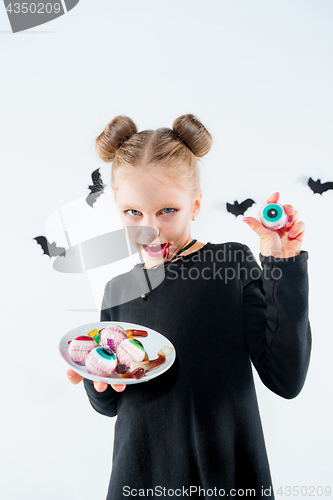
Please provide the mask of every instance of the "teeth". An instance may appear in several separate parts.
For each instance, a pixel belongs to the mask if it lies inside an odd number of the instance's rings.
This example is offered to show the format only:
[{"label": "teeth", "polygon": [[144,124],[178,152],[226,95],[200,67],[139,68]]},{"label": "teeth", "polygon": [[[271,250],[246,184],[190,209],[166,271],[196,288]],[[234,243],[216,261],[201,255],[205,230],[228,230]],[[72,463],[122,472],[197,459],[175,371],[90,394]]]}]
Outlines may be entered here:
[{"label": "teeth", "polygon": [[166,243],[161,243],[163,244],[148,244],[150,245],[144,244],[143,246],[151,248],[161,248],[161,247],[166,245]]}]

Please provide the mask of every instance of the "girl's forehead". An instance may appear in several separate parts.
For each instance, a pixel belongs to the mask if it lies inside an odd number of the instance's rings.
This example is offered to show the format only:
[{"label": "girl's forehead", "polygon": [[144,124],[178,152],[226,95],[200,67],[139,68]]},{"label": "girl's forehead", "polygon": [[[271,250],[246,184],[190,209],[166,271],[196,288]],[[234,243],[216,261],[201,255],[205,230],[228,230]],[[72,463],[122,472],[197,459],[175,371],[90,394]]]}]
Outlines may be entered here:
[{"label": "girl's forehead", "polygon": [[185,204],[189,198],[188,194],[174,186],[170,183],[164,184],[153,179],[145,179],[140,181],[137,179],[131,179],[121,184],[117,190],[116,197],[117,205],[121,208],[128,204],[132,205],[135,204],[142,207],[165,206],[169,206],[172,204]]},{"label": "girl's forehead", "polygon": [[148,192],[157,192],[161,194],[174,194],[184,192],[179,190],[177,186],[176,181],[173,182],[171,178],[169,178],[165,175],[161,174],[157,176],[153,176],[148,174],[142,175],[137,175],[139,174],[128,177],[118,184],[118,193],[122,193],[124,196],[129,193],[133,194],[136,193],[140,194]]}]

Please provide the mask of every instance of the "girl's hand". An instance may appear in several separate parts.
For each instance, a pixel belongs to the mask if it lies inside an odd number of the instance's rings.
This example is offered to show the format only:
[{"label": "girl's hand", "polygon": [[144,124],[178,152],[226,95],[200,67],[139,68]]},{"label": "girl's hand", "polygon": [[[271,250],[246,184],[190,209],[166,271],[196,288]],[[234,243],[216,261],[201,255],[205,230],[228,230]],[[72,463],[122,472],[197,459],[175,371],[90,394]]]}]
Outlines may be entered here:
[{"label": "girl's hand", "polygon": [[[67,372],[67,376],[70,382],[74,384],[77,384],[83,380],[83,377],[79,375],[75,372],[73,370],[69,369]],[[94,387],[97,392],[103,392],[107,389],[108,385],[107,383],[93,381]],[[117,392],[121,392],[125,390],[126,386],[125,384],[117,385],[111,385],[112,388]]]},{"label": "girl's hand", "polygon": [[[266,229],[258,220],[252,217],[243,218],[244,222],[248,223],[251,228],[260,236],[260,253],[264,256],[271,256],[279,258],[288,258],[300,254],[305,228],[304,222],[298,221],[299,213],[293,209],[293,205],[283,205],[285,208],[289,217],[288,223],[283,227],[277,230]],[[277,203],[280,195],[276,192],[268,198],[267,203]]]}]

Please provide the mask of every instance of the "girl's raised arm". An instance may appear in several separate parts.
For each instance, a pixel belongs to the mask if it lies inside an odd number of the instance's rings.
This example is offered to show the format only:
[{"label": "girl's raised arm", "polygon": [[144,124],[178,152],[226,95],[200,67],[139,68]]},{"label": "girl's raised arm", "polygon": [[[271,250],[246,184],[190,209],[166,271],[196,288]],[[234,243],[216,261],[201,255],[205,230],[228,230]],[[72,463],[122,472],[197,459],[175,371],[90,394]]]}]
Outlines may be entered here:
[{"label": "girl's raised arm", "polygon": [[[296,397],[303,387],[309,365],[311,348],[311,330],[308,315],[308,277],[307,266],[308,252],[302,250],[299,255],[290,258],[278,259],[259,254],[263,269],[260,278],[249,281],[243,288],[243,303],[245,342],[252,361],[263,383],[274,392],[283,397],[289,399]],[[250,248],[244,246],[245,253],[251,254]]]}]

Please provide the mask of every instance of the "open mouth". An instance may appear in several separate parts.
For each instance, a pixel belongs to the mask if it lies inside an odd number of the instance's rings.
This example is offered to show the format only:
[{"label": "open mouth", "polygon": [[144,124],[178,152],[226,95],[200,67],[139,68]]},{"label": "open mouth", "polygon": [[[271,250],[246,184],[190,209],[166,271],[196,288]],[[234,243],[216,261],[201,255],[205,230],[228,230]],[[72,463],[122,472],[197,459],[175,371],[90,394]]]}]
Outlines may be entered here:
[{"label": "open mouth", "polygon": [[142,244],[142,246],[146,253],[150,256],[157,257],[157,256],[161,256],[166,251],[169,246],[169,242],[165,243],[156,245],[146,245]]}]

